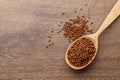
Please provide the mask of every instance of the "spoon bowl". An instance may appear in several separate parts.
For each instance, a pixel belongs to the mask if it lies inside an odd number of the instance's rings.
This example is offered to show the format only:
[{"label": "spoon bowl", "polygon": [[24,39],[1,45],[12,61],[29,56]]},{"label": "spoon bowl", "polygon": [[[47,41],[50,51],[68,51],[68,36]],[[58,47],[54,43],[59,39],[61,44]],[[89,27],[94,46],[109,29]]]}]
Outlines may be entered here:
[{"label": "spoon bowl", "polygon": [[[66,52],[65,59],[67,64],[72,68],[76,70],[82,69],[88,66],[94,59],[96,55],[98,48],[98,37],[94,34],[90,34],[92,35],[86,35],[79,38],[74,41],[68,48]],[[68,51],[75,42],[83,38],[86,38],[92,41],[94,44],[96,50],[93,57],[92,58],[86,65],[78,67],[74,66],[69,62],[68,57]]]}]

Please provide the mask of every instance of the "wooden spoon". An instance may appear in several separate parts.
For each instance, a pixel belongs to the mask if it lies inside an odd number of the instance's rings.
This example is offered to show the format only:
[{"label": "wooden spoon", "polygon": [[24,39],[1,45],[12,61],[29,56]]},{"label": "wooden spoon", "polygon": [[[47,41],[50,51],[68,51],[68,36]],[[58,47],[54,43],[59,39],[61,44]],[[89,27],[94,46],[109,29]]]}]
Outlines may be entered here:
[{"label": "wooden spoon", "polygon": [[[76,70],[82,69],[89,65],[93,60],[95,58],[98,48],[98,38],[99,36],[102,32],[103,31],[117,18],[120,14],[120,0],[118,0],[118,1],[108,15],[99,29],[96,33],[90,35],[86,35],[82,37],[79,38],[72,43],[68,48],[66,52],[65,59],[67,64],[72,68]],[[89,38],[92,42],[93,40],[96,50],[96,51],[93,57],[92,58],[86,65],[78,67],[74,66],[69,62],[68,57],[68,51],[72,45],[73,44],[78,40],[82,38]]]}]

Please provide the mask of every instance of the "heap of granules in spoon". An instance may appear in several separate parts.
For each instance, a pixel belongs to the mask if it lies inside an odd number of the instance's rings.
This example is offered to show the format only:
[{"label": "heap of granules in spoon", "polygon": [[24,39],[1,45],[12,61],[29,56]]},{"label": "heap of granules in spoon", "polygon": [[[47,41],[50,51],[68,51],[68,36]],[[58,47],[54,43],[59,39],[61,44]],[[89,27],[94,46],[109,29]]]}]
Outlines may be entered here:
[{"label": "heap of granules in spoon", "polygon": [[92,59],[94,55],[96,50],[95,47],[94,43],[90,40],[86,38],[83,38],[76,41],[76,42],[72,44],[72,45],[69,49],[67,53],[67,56],[68,60],[73,66],[80,67],[85,65],[88,64],[89,60],[90,62],[91,60]]}]

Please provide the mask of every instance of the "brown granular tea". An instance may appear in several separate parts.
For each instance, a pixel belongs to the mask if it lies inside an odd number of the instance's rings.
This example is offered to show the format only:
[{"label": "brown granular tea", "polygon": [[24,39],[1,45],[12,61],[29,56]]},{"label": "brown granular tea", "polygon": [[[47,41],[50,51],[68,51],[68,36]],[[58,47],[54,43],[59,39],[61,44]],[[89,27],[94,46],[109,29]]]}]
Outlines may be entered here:
[{"label": "brown granular tea", "polygon": [[82,11],[82,8],[79,10]]},{"label": "brown granular tea", "polygon": [[52,33],[54,33],[53,29],[51,32]]},{"label": "brown granular tea", "polygon": [[68,19],[70,20],[66,22],[65,23],[62,29],[64,36],[68,38],[68,39],[73,41],[82,36],[86,34],[86,33],[90,33],[86,31],[90,30],[89,29],[87,24],[88,22],[88,21],[85,16],[82,16],[81,19],[78,15],[77,18],[72,19]]},{"label": "brown granular tea", "polygon": [[95,53],[96,49],[94,43],[90,40],[86,38],[81,38],[83,39],[78,40],[74,43],[72,45],[69,49],[67,55],[68,55],[67,59],[68,57],[68,60],[73,66],[80,67],[85,65],[91,60]]},{"label": "brown granular tea", "polygon": [[48,48],[48,46],[45,47]]},{"label": "brown granular tea", "polygon": [[75,10],[74,13],[77,13],[77,10]]},{"label": "brown granular tea", "polygon": [[62,13],[62,15],[65,15],[65,13]]}]

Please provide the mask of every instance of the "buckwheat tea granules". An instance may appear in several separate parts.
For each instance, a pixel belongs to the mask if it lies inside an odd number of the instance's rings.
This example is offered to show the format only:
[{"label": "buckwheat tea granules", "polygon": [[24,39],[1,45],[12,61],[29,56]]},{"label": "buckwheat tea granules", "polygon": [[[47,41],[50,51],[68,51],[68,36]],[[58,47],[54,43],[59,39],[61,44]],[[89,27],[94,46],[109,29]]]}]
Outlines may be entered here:
[{"label": "buckwheat tea granules", "polygon": [[95,53],[96,49],[94,43],[90,40],[86,38],[81,38],[83,39],[78,40],[74,43],[72,45],[68,51],[67,56],[68,54],[68,60],[73,66],[80,67],[85,65],[91,60]]},{"label": "buckwheat tea granules", "polygon": [[78,15],[77,17],[73,19],[69,19],[69,21],[65,22],[65,23],[62,29],[63,33],[64,36],[70,40],[68,41],[73,41],[82,36],[88,33],[90,33],[90,32],[87,22],[88,24],[88,21],[85,16],[79,17]]},{"label": "buckwheat tea granules", "polygon": [[[90,34],[94,32],[90,29],[88,29],[92,26],[93,22],[90,23],[89,19],[90,21],[90,17],[83,16],[79,17],[81,16],[77,16],[77,17],[70,19],[67,21],[60,21],[60,24],[58,24],[59,30],[60,31],[56,31],[52,30],[50,31],[52,34],[57,33],[58,34],[62,32],[65,38],[67,38],[69,43],[73,42],[73,41],[82,36],[86,34],[90,33]],[[49,38],[48,43],[49,44],[45,47],[47,48],[51,46],[51,45],[55,45],[51,43],[55,41],[52,40],[52,35],[47,38]],[[78,12],[78,10],[76,10],[75,9],[74,14]],[[62,14],[64,17],[66,13],[63,12]],[[82,8],[78,9],[81,11],[84,9]]]}]

